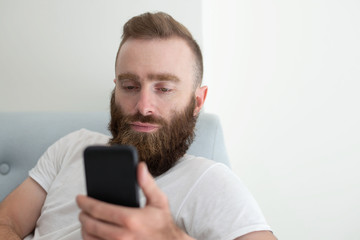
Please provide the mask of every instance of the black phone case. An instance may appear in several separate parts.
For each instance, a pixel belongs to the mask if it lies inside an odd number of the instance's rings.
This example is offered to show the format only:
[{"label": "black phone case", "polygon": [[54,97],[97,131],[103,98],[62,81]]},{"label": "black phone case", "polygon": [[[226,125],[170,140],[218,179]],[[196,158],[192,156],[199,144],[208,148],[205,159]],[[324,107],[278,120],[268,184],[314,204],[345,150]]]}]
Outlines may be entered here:
[{"label": "black phone case", "polygon": [[137,165],[138,161],[137,152],[134,147],[125,145],[115,145],[113,146],[91,146],[86,148],[84,152],[84,162],[86,183],[87,193],[90,197],[110,203],[120,205],[131,207],[139,207],[139,188],[137,182]]}]

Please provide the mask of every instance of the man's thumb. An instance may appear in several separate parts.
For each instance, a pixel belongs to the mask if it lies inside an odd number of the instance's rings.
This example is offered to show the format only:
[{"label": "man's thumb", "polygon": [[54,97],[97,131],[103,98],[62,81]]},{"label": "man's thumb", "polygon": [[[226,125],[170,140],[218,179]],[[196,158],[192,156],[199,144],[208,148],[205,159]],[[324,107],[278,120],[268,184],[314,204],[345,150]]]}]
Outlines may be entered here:
[{"label": "man's thumb", "polygon": [[147,167],[145,163],[141,161],[138,165],[138,182],[147,200],[146,204],[147,206],[149,205],[162,208],[162,207],[167,206],[167,198],[166,196],[160,189],[156,184],[155,180],[149,172]]}]

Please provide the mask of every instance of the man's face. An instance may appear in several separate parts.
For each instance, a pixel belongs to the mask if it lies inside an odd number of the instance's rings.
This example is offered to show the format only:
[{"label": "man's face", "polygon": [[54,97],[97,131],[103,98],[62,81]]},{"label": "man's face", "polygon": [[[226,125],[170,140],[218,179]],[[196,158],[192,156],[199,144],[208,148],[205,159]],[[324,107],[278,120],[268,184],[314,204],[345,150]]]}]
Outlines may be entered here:
[{"label": "man's face", "polygon": [[194,71],[195,61],[193,55],[185,41],[177,38],[172,38],[165,40],[147,40],[131,39],[126,41],[119,52],[116,68],[116,86],[112,97],[111,108],[112,118],[109,127],[113,135],[112,143],[135,145],[138,149],[140,160],[146,161],[151,172],[155,175],[159,175],[168,169],[185,153],[193,138],[193,132],[196,120],[196,116],[201,108],[206,95],[206,87],[194,89]]}]

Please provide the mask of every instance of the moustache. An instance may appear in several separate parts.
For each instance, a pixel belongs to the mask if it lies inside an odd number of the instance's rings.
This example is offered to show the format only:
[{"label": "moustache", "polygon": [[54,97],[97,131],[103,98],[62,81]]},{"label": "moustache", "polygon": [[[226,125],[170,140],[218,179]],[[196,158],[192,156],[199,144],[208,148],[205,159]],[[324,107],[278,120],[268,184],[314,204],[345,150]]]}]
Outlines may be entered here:
[{"label": "moustache", "polygon": [[133,115],[129,115],[125,116],[125,119],[124,119],[127,124],[129,124],[133,122],[140,122],[144,123],[157,124],[162,126],[166,125],[166,121],[165,120],[161,118],[157,118],[152,115],[149,115],[145,116],[138,112],[137,113]]}]

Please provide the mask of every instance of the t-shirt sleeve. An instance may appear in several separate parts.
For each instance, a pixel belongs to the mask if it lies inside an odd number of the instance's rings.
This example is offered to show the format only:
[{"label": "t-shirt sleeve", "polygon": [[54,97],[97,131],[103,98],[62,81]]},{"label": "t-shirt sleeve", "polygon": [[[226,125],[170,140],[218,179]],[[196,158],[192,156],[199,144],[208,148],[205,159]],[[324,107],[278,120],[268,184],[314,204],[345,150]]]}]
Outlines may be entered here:
[{"label": "t-shirt sleeve", "polygon": [[232,171],[222,164],[215,164],[205,171],[188,194],[178,216],[178,221],[187,220],[182,222],[189,234],[197,239],[217,239],[230,240],[254,231],[266,230],[270,229],[258,205],[253,197],[242,182]]},{"label": "t-shirt sleeve", "polygon": [[47,193],[52,183],[53,182],[61,168],[62,161],[64,160],[64,155],[66,154],[66,150],[69,144],[69,140],[79,133],[78,132],[74,132],[65,136],[57,141],[47,149],[45,153],[41,156],[37,163],[35,167],[29,171],[29,176],[34,179]]}]

